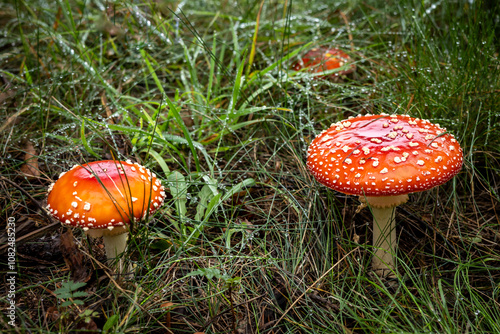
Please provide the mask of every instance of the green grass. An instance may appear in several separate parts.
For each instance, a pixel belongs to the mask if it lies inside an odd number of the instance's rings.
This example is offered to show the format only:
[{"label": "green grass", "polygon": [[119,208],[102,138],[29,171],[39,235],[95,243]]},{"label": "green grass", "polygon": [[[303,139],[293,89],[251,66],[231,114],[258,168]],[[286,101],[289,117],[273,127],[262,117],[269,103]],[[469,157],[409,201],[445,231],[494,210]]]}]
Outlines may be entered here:
[{"label": "green grass", "polygon": [[[488,1],[341,1],[337,2],[275,1],[260,2],[208,1],[61,1],[53,2],[13,0],[0,4],[0,160],[0,226],[3,232],[8,217],[15,217],[17,242],[16,329],[0,316],[0,332],[65,332],[96,328],[113,333],[232,333],[236,330],[247,333],[500,333],[500,257],[499,236],[500,112],[500,6]],[[369,209],[356,213],[357,199],[327,189],[316,182],[305,167],[306,149],[315,135],[335,121],[359,114],[380,112],[407,114],[441,124],[457,137],[466,157],[461,174],[443,186],[413,195],[397,212],[399,243],[397,284],[370,275],[371,221]],[[169,192],[165,205],[146,224],[137,225],[125,259],[137,265],[134,279],[120,278],[98,264],[104,260],[99,240],[88,239],[79,231],[73,231],[89,274],[78,303],[69,303],[54,291],[66,287],[71,276],[58,245],[59,236],[67,230],[42,215],[48,185],[73,164],[112,158],[137,160],[155,171]],[[328,80],[309,73],[290,71],[291,64],[309,49],[319,45],[338,46],[350,54],[358,70],[347,77]],[[40,176],[28,178],[21,173],[28,141],[35,147]],[[2,264],[7,262],[6,248],[0,248]],[[7,293],[2,289],[0,300],[6,308]]]}]

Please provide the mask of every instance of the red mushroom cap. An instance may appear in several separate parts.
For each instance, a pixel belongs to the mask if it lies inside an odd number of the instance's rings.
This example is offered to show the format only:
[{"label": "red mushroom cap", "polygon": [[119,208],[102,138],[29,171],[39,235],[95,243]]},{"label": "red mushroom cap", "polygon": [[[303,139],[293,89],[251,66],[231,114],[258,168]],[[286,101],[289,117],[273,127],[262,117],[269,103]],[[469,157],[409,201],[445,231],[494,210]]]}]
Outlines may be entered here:
[{"label": "red mushroom cap", "polygon": [[429,189],[446,182],[460,171],[463,160],[462,150],[456,139],[443,128],[428,121],[404,115],[367,115],[348,119],[334,124],[315,138],[308,149],[307,166],[317,180],[321,183],[335,190],[351,195],[384,196],[400,195]]},{"label": "red mushroom cap", "polygon": [[[305,54],[300,61],[293,65],[293,70],[298,71],[304,68],[308,68],[310,72],[319,73],[341,67],[352,61],[349,55],[338,49],[334,48],[321,47],[312,49]],[[351,64],[347,69],[334,73],[334,75],[345,75],[353,72],[356,68],[355,64]]]},{"label": "red mushroom cap", "polygon": [[162,205],[165,197],[164,188],[158,178],[146,168],[136,163],[121,161],[106,160],[89,163],[81,166],[77,165],[67,172],[61,174],[58,180],[49,187],[48,204],[47,208],[54,217],[66,224],[81,227],[85,230],[92,229],[112,229],[117,226],[125,226],[130,224],[131,218],[138,220],[145,216],[148,210],[151,214]]}]

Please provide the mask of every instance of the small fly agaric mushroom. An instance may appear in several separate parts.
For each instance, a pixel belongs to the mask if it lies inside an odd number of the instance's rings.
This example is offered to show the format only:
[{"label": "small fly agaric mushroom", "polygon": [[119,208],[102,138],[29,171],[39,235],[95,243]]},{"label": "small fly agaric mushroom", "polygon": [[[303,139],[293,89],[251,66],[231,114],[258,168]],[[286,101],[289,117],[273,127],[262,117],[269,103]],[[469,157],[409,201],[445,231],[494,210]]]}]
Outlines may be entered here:
[{"label": "small fly agaric mushroom", "polygon": [[350,56],[337,48],[319,47],[310,50],[297,62],[292,67],[294,71],[298,71],[306,67],[311,73],[318,73],[339,68],[347,64],[351,63],[347,68],[334,73],[331,75],[336,76],[346,75],[355,71],[356,69],[356,65],[352,63]]},{"label": "small fly agaric mushroom", "polygon": [[130,221],[138,221],[156,210],[162,205],[165,198],[164,188],[158,178],[146,168],[130,161],[121,161],[107,160],[88,163],[80,166],[76,165],[69,171],[61,173],[57,182],[50,185],[48,192],[47,208],[54,217],[65,224],[82,228],[89,235],[96,238],[102,235],[108,259],[115,258],[125,250]]},{"label": "small fly agaric mushroom", "polygon": [[374,216],[373,245],[376,249],[372,264],[373,269],[379,276],[387,276],[394,268],[393,254],[396,250],[396,236],[394,210],[396,206],[407,201],[409,193],[427,190],[446,182],[458,173],[461,168],[463,160],[462,150],[456,139],[443,128],[426,120],[411,117],[407,115],[382,115],[359,116],[333,124],[314,139],[308,149],[307,166],[317,180],[328,187],[346,194],[360,196],[361,201],[370,205]]}]

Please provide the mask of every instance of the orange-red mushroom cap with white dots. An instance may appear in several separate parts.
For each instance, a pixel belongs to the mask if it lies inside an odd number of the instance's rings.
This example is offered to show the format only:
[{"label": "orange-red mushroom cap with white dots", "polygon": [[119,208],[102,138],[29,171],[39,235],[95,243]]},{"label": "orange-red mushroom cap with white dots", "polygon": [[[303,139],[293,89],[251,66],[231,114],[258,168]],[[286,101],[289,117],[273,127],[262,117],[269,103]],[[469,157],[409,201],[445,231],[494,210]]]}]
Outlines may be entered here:
[{"label": "orange-red mushroom cap with white dots", "polygon": [[293,70],[296,71],[306,68],[313,73],[318,73],[339,68],[348,65],[345,69],[334,73],[334,76],[342,75],[346,75],[355,71],[357,66],[352,61],[351,57],[341,50],[340,49],[324,47],[320,47],[318,48],[314,48],[307,52],[301,59],[292,66]]},{"label": "orange-red mushroom cap with white dots", "polygon": [[111,231],[116,227],[125,227],[130,224],[131,219],[138,220],[144,217],[148,212],[152,213],[162,205],[165,198],[165,190],[158,178],[146,168],[130,161],[121,161],[108,160],[88,163],[81,166],[75,166],[67,172],[61,174],[58,180],[49,187],[48,203],[47,208],[53,216],[63,223],[81,227],[86,231],[90,229],[107,229]]},{"label": "orange-red mushroom cap with white dots", "polygon": [[462,149],[456,139],[443,128],[426,120],[411,117],[407,115],[368,115],[355,117],[333,124],[314,139],[308,149],[307,166],[317,180],[321,183],[333,189],[350,195],[381,196],[400,195],[429,189],[448,181],[460,171],[463,161]]}]

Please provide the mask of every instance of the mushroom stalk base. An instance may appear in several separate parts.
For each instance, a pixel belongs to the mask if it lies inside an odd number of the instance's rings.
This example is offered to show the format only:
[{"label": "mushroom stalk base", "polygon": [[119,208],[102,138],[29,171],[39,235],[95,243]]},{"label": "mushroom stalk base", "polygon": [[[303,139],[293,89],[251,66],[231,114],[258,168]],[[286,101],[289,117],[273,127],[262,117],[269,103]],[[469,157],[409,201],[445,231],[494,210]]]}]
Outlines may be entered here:
[{"label": "mushroom stalk base", "polygon": [[391,273],[395,270],[394,258],[396,251],[396,240],[395,215],[395,207],[381,208],[372,207],[372,211],[374,219],[373,224],[373,244],[375,251],[372,263],[372,268],[377,275],[383,277],[391,276]]},{"label": "mushroom stalk base", "polygon": [[120,254],[124,252],[127,244],[128,233],[123,233],[118,235],[108,236],[103,236],[103,240],[105,248],[108,261],[117,258]]},{"label": "mushroom stalk base", "polygon": [[374,218],[373,229],[373,246],[375,250],[374,256],[372,260],[372,268],[375,273],[382,277],[393,277],[395,268],[395,259],[397,248],[397,239],[395,223],[395,208],[399,205],[405,203],[408,199],[408,194],[403,195],[372,197],[359,197],[360,201],[364,204],[369,203]]},{"label": "mushroom stalk base", "polygon": [[[92,237],[97,238],[102,236],[105,248],[108,265],[112,263],[113,259],[115,259],[124,252],[127,244],[128,233],[127,230],[115,228],[111,231],[107,229],[95,229],[86,231],[86,234]],[[123,273],[123,267],[122,260],[118,260],[117,266],[118,272]]]}]

